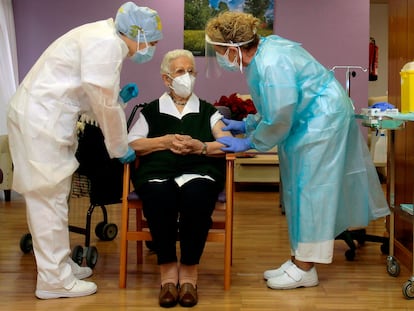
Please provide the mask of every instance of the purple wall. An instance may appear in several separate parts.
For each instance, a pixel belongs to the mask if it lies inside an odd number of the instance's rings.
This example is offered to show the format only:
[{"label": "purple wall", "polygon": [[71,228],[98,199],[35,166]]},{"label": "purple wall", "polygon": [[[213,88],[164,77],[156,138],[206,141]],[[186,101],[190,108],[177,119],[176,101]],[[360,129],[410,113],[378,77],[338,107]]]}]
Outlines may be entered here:
[{"label": "purple wall", "polygon": [[[275,0],[275,33],[302,43],[321,63],[330,68],[336,65],[357,65],[366,68],[368,60],[369,22],[369,0]],[[19,64],[20,80],[25,75],[45,48],[55,39],[70,29],[85,23],[115,16],[117,8],[126,1],[116,0],[69,0],[13,0]],[[137,102],[149,101],[159,96],[165,89],[159,74],[159,68],[162,57],[169,50],[183,47],[183,20],[184,0],[167,1],[162,0],[135,1],[138,5],[151,7],[159,12],[163,25],[164,39],[159,42],[154,59],[149,63],[137,65],[128,60],[124,61],[122,83],[135,82],[139,85],[140,93]],[[213,102],[221,96],[237,92],[244,94],[248,93],[246,84],[241,74],[225,73],[217,80],[208,80],[201,74],[204,68],[204,58],[197,59],[198,75],[195,91],[200,97]],[[359,107],[366,106],[368,94],[368,73],[357,72],[357,76],[351,80],[351,96]],[[336,75],[345,87],[345,71],[336,71]]]},{"label": "purple wall", "polygon": [[[275,33],[279,35],[302,43],[307,50],[326,67],[330,69],[334,66],[359,66],[363,68],[368,68],[369,26],[369,0],[283,0],[275,0]],[[359,69],[355,70],[356,76],[350,80],[350,93],[356,107],[367,107],[368,101],[368,73]],[[335,75],[346,89],[345,69],[335,69]]]}]

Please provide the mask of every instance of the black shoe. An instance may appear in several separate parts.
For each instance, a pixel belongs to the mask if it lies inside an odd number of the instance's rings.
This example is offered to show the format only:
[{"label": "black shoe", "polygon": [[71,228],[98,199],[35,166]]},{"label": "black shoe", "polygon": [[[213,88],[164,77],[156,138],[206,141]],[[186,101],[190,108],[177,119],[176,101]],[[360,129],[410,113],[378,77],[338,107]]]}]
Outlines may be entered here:
[{"label": "black shoe", "polygon": [[159,296],[159,305],[162,307],[168,308],[173,307],[177,304],[178,300],[178,293],[177,286],[173,283],[167,283],[160,287],[161,288]]}]

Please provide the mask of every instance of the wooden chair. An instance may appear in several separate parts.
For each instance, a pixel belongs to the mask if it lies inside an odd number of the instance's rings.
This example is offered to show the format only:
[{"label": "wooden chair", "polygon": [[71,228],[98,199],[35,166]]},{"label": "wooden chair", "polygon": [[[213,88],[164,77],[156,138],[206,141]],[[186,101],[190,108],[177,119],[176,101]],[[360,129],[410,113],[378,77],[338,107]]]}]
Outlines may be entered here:
[{"label": "wooden chair", "polygon": [[[142,263],[143,259],[143,241],[151,241],[152,239],[142,212],[142,203],[135,193],[131,192],[130,169],[128,164],[124,164],[122,205],[121,228],[120,266],[119,285],[120,288],[126,288],[128,248],[128,241],[137,241],[137,263]],[[226,154],[226,172],[225,195],[225,200],[218,198],[215,210],[213,216],[213,224],[210,230],[207,238],[207,242],[219,242],[224,243],[224,290],[230,289],[231,279],[232,251],[233,215],[233,196],[234,174],[234,166],[235,154]],[[129,223],[130,210],[135,210],[136,214],[136,224],[135,228],[130,228]]]},{"label": "wooden chair", "polygon": [[9,142],[8,135],[0,135],[0,173],[1,177],[0,184],[0,191],[3,190],[4,194],[5,201],[11,201],[11,192],[13,176],[13,165],[9,149]]}]

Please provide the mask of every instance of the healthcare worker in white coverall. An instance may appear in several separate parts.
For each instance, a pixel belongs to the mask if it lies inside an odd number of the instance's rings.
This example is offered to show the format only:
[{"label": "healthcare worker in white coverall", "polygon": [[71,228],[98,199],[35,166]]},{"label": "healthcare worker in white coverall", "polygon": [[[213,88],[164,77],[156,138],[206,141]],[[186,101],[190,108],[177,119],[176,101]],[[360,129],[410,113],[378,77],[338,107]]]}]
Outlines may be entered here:
[{"label": "healthcare worker in white coverall", "polygon": [[335,237],[350,227],[365,227],[371,220],[389,215],[389,209],[367,146],[359,130],[351,101],[333,73],[325,68],[297,43],[274,35],[260,37],[257,32],[261,21],[250,14],[232,11],[223,13],[208,22],[206,28],[206,41],[213,49],[215,57],[222,68],[234,71],[243,71],[258,114],[248,115],[243,121],[223,120],[227,125],[223,130],[246,133],[244,138],[223,137],[216,140],[226,145],[222,150],[229,152],[242,152],[252,148],[265,152],[277,145],[280,164],[281,179],[283,183],[283,200],[287,218],[291,253],[291,258],[278,268],[265,271],[264,276],[268,287],[274,289],[289,289],[316,286],[319,282],[314,263],[332,263]]},{"label": "healthcare worker in white coverall", "polygon": [[123,60],[128,57],[139,64],[148,61],[152,58],[157,43],[162,37],[162,27],[158,13],[150,8],[138,6],[130,1],[120,6],[114,22],[112,18],[80,26],[63,35],[49,46],[37,61],[24,79],[11,100],[8,112],[8,128],[10,147],[14,165],[13,189],[24,196],[26,204],[28,225],[30,230],[37,267],[37,284],[35,294],[40,299],[86,296],[97,292],[96,283],[79,280],[91,276],[92,270],[88,267],[79,267],[70,257],[68,218],[68,197],[71,186],[71,177],[79,165],[75,157],[77,146],[77,132],[76,127],[79,116],[84,113],[97,121],[105,138],[105,142],[109,155],[113,158],[118,158],[123,163],[132,161],[135,157],[134,151],[128,147],[127,137],[126,118],[123,108],[125,103],[138,94],[137,86],[133,83],[128,84],[120,90],[120,76]]}]

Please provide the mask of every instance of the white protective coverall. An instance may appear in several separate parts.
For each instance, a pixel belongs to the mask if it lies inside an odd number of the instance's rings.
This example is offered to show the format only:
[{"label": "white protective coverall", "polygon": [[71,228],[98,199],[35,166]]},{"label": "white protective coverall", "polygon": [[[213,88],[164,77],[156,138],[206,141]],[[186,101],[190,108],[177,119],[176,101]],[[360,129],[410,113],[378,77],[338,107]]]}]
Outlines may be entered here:
[{"label": "white protective coverall", "polygon": [[8,129],[11,152],[14,164],[14,172],[13,189],[24,195],[27,207],[27,218],[38,268],[38,287],[50,287],[61,288],[73,282],[74,278],[70,267],[66,262],[70,253],[68,221],[68,197],[71,185],[71,177],[79,164],[75,157],[77,146],[77,119],[82,114],[87,114],[97,121],[105,138],[105,144],[111,157],[121,157],[126,154],[128,148],[126,123],[124,110],[118,101],[120,78],[122,63],[128,52],[128,47],[118,35],[112,18],[84,25],[70,31],[55,41],[47,48],[24,79],[11,100],[8,115]]},{"label": "white protective coverall", "polygon": [[389,209],[368,149],[355,120],[353,107],[351,101],[333,74],[319,63],[297,43],[274,35],[261,38],[256,54],[245,71],[247,82],[258,113],[245,118],[246,136],[250,137],[253,147],[260,151],[265,151],[277,145],[280,163],[281,177],[283,184],[283,199],[287,217],[292,254],[299,260],[308,262],[331,263],[333,253],[333,242],[336,236],[350,227],[365,227],[372,220],[389,214]]}]

